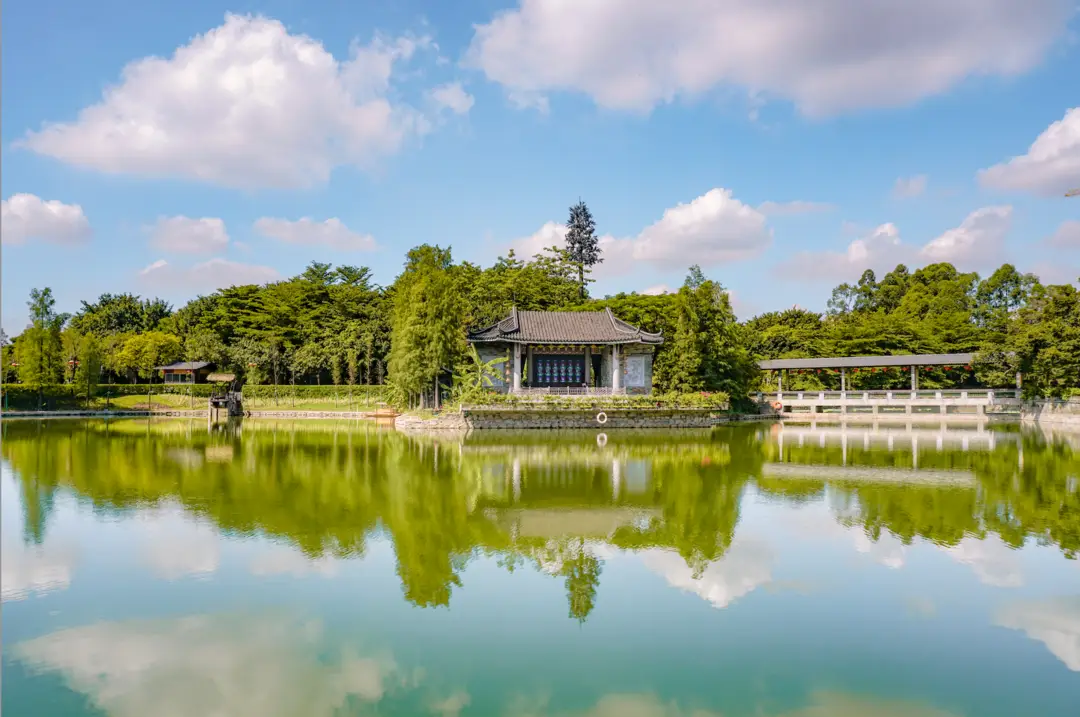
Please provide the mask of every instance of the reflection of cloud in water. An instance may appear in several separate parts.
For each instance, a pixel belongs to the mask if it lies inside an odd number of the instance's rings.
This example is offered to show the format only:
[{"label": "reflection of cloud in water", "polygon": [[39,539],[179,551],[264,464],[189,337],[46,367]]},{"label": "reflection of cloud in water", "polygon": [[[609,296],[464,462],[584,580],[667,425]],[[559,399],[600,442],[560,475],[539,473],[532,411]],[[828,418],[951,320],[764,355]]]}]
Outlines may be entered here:
[{"label": "reflection of cloud in water", "polygon": [[922,703],[894,700],[885,700],[878,698],[825,691],[812,694],[810,704],[792,711],[783,713],[776,717],[957,717],[952,713]]},{"label": "reflection of cloud in water", "polygon": [[[571,711],[553,710],[548,707],[548,701],[542,698],[526,699],[522,698],[512,702],[504,714],[508,717],[617,717],[720,717],[720,713],[699,707],[684,707],[675,701],[664,702],[652,694],[614,694],[603,697],[593,706],[583,710]],[[775,717],[958,717],[954,714],[921,703],[890,700],[831,692],[820,692],[812,695],[808,704],[795,710],[782,713]]]},{"label": "reflection of cloud in water", "polygon": [[33,594],[40,595],[67,588],[70,584],[72,569],[76,561],[76,552],[73,547],[48,543],[42,546],[26,545],[17,539],[5,537],[0,546],[0,583],[3,601],[14,601],[23,600]]},{"label": "reflection of cloud in water", "polygon": [[892,569],[899,569],[904,565],[906,556],[906,547],[900,540],[888,533],[883,533],[877,541],[873,541],[861,528],[850,528],[846,530],[853,536],[856,550],[860,553],[869,555],[876,562]]},{"label": "reflection of cloud in water", "polygon": [[664,577],[670,585],[695,594],[711,603],[718,608],[724,608],[737,599],[770,582],[774,556],[769,546],[761,540],[749,538],[735,540],[722,558],[709,564],[700,577],[695,577],[692,570],[678,553],[669,550],[655,549],[644,550],[639,553],[645,566]]},{"label": "reflection of cloud in water", "polygon": [[194,519],[177,506],[155,510],[142,511],[138,518],[142,542],[141,552],[143,560],[157,576],[167,580],[173,580],[190,576],[207,576],[217,571],[220,558],[220,535],[214,526]]},{"label": "reflection of cloud in water", "polygon": [[1018,587],[1023,584],[1020,563],[1016,552],[995,536],[989,536],[985,539],[965,538],[955,546],[944,550],[959,563],[971,566],[980,582],[987,585],[1001,587]]},{"label": "reflection of cloud in water", "polygon": [[996,616],[995,623],[1002,627],[1024,631],[1029,638],[1043,642],[1053,655],[1062,661],[1070,670],[1080,672],[1080,595],[1042,600],[1017,601],[1005,606]]},{"label": "reflection of cloud in water", "polygon": [[36,670],[61,672],[72,688],[87,695],[97,707],[112,717],[206,717],[212,714],[233,717],[330,717],[351,701],[376,702],[382,698],[395,671],[393,662],[341,653],[336,660],[325,660],[322,625],[272,618],[241,617],[222,615],[151,621],[111,622],[60,631],[14,646],[15,656]]},{"label": "reflection of cloud in water", "polygon": [[313,559],[296,549],[283,546],[274,546],[254,558],[249,566],[252,574],[259,576],[267,576],[287,574],[296,577],[301,577],[311,574],[315,574],[325,577],[333,577],[337,575],[339,566],[339,561],[329,556]]},{"label": "reflection of cloud in water", "polygon": [[460,713],[470,702],[470,696],[465,691],[458,691],[443,699],[434,701],[430,705],[431,712],[440,717],[457,717]]}]

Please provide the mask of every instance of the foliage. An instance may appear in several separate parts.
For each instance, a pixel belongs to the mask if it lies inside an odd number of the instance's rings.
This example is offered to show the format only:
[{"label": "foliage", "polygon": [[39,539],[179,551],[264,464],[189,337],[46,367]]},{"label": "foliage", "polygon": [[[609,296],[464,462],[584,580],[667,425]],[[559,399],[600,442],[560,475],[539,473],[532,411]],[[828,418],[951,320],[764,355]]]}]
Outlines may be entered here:
[{"label": "foliage", "polygon": [[562,410],[627,409],[693,409],[726,410],[730,407],[730,396],[723,392],[706,392],[684,393],[673,392],[645,395],[579,396],[512,394],[482,390],[466,392],[461,400],[461,404],[471,408],[484,407],[517,407],[538,410],[558,409]]},{"label": "foliage", "polygon": [[596,231],[596,224],[589,209],[582,200],[570,207],[565,240],[567,259],[576,267],[577,271],[580,299],[586,298],[587,272],[594,266],[603,261]]},{"label": "foliage", "polygon": [[148,331],[144,333],[131,335],[126,338],[114,359],[115,369],[146,379],[151,379],[155,372],[155,367],[169,364],[180,360],[184,352],[180,337],[160,331]]},{"label": "foliage", "polygon": [[172,306],[160,299],[144,300],[137,296],[125,293],[116,295],[104,293],[93,303],[82,301],[82,307],[71,320],[71,326],[81,334],[91,333],[101,338],[111,334],[122,334],[156,330],[163,321],[172,314]]}]

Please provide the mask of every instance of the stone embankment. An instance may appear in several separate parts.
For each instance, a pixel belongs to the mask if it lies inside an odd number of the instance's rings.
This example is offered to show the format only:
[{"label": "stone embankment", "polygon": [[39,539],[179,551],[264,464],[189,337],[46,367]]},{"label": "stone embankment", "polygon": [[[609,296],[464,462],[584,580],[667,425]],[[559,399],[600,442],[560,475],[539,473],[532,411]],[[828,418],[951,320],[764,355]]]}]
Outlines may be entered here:
[{"label": "stone embankment", "polygon": [[1072,400],[1068,401],[1056,400],[1041,400],[1039,401],[1027,401],[1022,405],[1020,416],[1022,421],[1060,425],[1080,429],[1080,401]]},{"label": "stone embankment", "polygon": [[460,411],[443,413],[429,418],[405,415],[399,416],[394,425],[401,431],[568,429],[625,429],[706,428],[727,422],[743,420],[775,420],[774,416],[734,414],[706,409],[482,409],[465,408]]}]

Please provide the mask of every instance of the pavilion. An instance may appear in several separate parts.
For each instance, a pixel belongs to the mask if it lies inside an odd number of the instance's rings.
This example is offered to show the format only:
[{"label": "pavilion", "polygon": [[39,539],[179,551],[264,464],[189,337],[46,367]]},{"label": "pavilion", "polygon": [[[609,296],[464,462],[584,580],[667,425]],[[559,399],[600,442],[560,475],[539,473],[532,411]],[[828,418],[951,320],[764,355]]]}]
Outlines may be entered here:
[{"label": "pavilion", "polygon": [[485,362],[504,357],[503,374],[494,381],[496,390],[518,393],[528,392],[578,394],[649,394],[652,388],[652,365],[654,349],[663,342],[661,335],[646,332],[615,317],[610,309],[590,312],[562,312],[518,311],[515,306],[508,317],[489,327],[469,333],[467,338]]}]

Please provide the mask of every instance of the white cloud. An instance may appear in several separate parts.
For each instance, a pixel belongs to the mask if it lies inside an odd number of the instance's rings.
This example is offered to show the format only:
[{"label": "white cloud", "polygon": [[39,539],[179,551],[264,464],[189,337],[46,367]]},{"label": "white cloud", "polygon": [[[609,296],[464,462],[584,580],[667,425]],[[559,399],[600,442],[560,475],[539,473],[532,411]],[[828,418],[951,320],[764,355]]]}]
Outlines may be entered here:
[{"label": "white cloud", "polygon": [[397,669],[391,660],[357,656],[346,651],[326,655],[326,641],[321,623],[283,619],[279,616],[255,617],[223,615],[149,621],[105,622],[63,630],[13,646],[13,656],[35,670],[60,672],[71,689],[86,695],[99,710],[114,717],[141,717],[152,714],[164,717],[202,717],[206,715],[228,715],[232,717],[284,717],[297,714],[326,717],[382,699]]},{"label": "white cloud", "polygon": [[18,193],[5,200],[0,201],[0,242],[7,245],[18,245],[30,240],[39,240],[59,244],[74,244],[87,239],[91,234],[91,227],[80,205],[65,204],[56,200],[44,200],[32,194]]},{"label": "white cloud", "polygon": [[1012,207],[1008,206],[984,207],[970,213],[958,227],[949,230],[932,240],[921,249],[920,256],[929,262],[948,262],[970,266],[992,266],[997,264],[1003,251],[1005,238],[1011,227]]},{"label": "white cloud", "polygon": [[341,251],[370,251],[375,249],[376,245],[375,239],[370,235],[352,231],[337,218],[332,218],[319,222],[306,217],[296,221],[273,218],[261,218],[256,221],[254,227],[256,231],[264,236],[276,239],[283,242],[303,246],[324,246]]},{"label": "white cloud", "polygon": [[1058,248],[1075,248],[1080,249],[1080,221],[1076,220],[1067,220],[1062,223],[1051,237],[1049,237],[1048,242],[1051,246]]},{"label": "white cloud", "polygon": [[654,296],[663,295],[668,293],[672,293],[672,289],[666,284],[658,284],[642,290],[638,293],[644,295]]},{"label": "white cloud", "polygon": [[[594,273],[606,276],[623,274],[642,263],[662,269],[683,268],[695,263],[705,268],[755,257],[772,243],[772,230],[768,227],[764,214],[734,198],[729,189],[715,188],[689,202],[666,209],[660,219],[633,237],[618,238],[608,234],[597,238],[604,262],[594,268]],[[514,241],[511,245],[519,255],[530,257],[547,246],[564,246],[566,226],[549,221],[531,236]]]},{"label": "white cloud", "polygon": [[1080,106],[1068,110],[1062,119],[1053,123],[1035,139],[1026,154],[1014,157],[1006,162],[995,165],[978,173],[978,179],[983,186],[1001,190],[1026,191],[1045,196],[1059,196],[1068,190],[1080,187]]},{"label": "white cloud", "polygon": [[41,546],[29,546],[18,543],[16,539],[4,538],[0,546],[0,593],[4,602],[24,600],[33,595],[39,596],[69,587],[77,553],[71,546],[46,544]]},{"label": "white cloud", "polygon": [[909,261],[915,253],[913,249],[902,242],[898,227],[890,222],[879,226],[870,232],[852,241],[844,252],[819,252],[805,251],[795,254],[792,258],[778,263],[777,270],[784,276],[808,280],[850,280],[856,278],[868,268],[878,272],[890,270],[898,264]]},{"label": "white cloud", "polygon": [[780,216],[827,212],[835,208],[832,204],[801,200],[796,200],[787,202],[766,201],[757,206],[759,212],[768,216]]},{"label": "white cloud", "polygon": [[782,276],[804,280],[849,281],[857,279],[867,268],[880,275],[901,263],[910,265],[919,263],[952,262],[960,268],[993,266],[1001,260],[1006,236],[1011,226],[1012,207],[1008,206],[983,207],[970,213],[959,226],[949,229],[920,248],[906,243],[902,240],[899,228],[893,223],[884,224],[850,242],[844,252],[822,251],[803,251],[776,265],[777,270]]},{"label": "white cloud", "polygon": [[1015,551],[994,535],[983,539],[965,538],[955,546],[945,549],[946,553],[959,563],[971,566],[979,580],[986,585],[1001,587],[1020,587],[1024,583],[1020,563]]},{"label": "white cloud", "polygon": [[971,75],[1014,76],[1037,66],[1057,39],[1063,37],[1073,8],[1071,0],[958,0],[946,3],[929,0],[890,3],[837,0],[735,0],[609,1],[520,0],[518,8],[497,13],[488,24],[478,25],[465,61],[512,92],[536,95],[561,90],[584,92],[605,108],[645,110],[680,97],[692,97],[726,85],[793,101],[807,115],[822,116],[860,108],[898,106],[945,92]]},{"label": "white cloud", "polygon": [[452,82],[437,87],[430,91],[429,96],[438,109],[446,109],[460,115],[467,114],[474,104],[474,98],[464,90],[460,82]]},{"label": "white cloud", "polygon": [[926,175],[918,175],[906,178],[902,177],[897,179],[893,188],[892,193],[895,198],[912,198],[920,196],[925,193],[927,187],[928,179]]},{"label": "white cloud", "polygon": [[147,57],[125,66],[120,83],[107,89],[100,103],[82,109],[74,122],[49,124],[20,143],[34,151],[72,164],[108,172],[180,177],[235,187],[296,187],[325,182],[335,166],[346,164],[368,167],[383,156],[397,151],[408,136],[425,132],[431,124],[414,109],[390,102],[388,93],[393,67],[432,43],[426,38],[375,39],[370,45],[354,47],[349,60],[337,61],[318,40],[289,33],[282,23],[268,18],[227,14],[224,23],[177,49],[171,58]]},{"label": "white cloud", "polygon": [[223,251],[228,247],[229,239],[224,222],[219,218],[189,218],[184,216],[160,217],[151,229],[151,245],[161,251],[176,253],[203,254],[211,254]]},{"label": "white cloud", "polygon": [[1050,651],[1072,671],[1080,672],[1080,597],[1074,596],[1039,600],[1018,601],[1003,608],[996,617],[995,623],[1001,627],[1023,630],[1029,638],[1043,642]]},{"label": "white cloud", "polygon": [[891,569],[899,569],[905,564],[907,548],[899,539],[889,533],[883,533],[876,541],[872,541],[861,528],[851,528],[847,530],[853,538],[857,552],[870,556],[876,562]]},{"label": "white cloud", "polygon": [[696,577],[684,559],[674,551],[659,549],[649,549],[637,553],[646,567],[663,577],[671,586],[696,595],[707,601],[717,608],[723,608],[772,580],[771,572],[774,556],[769,546],[761,540],[737,538],[722,558],[709,564],[700,576]]},{"label": "white cloud", "polygon": [[236,262],[220,258],[215,258],[189,267],[174,266],[164,259],[157,260],[140,271],[139,275],[143,281],[152,282],[155,287],[184,289],[202,291],[211,291],[222,288],[251,284],[262,284],[280,279],[281,275],[271,267]]}]

